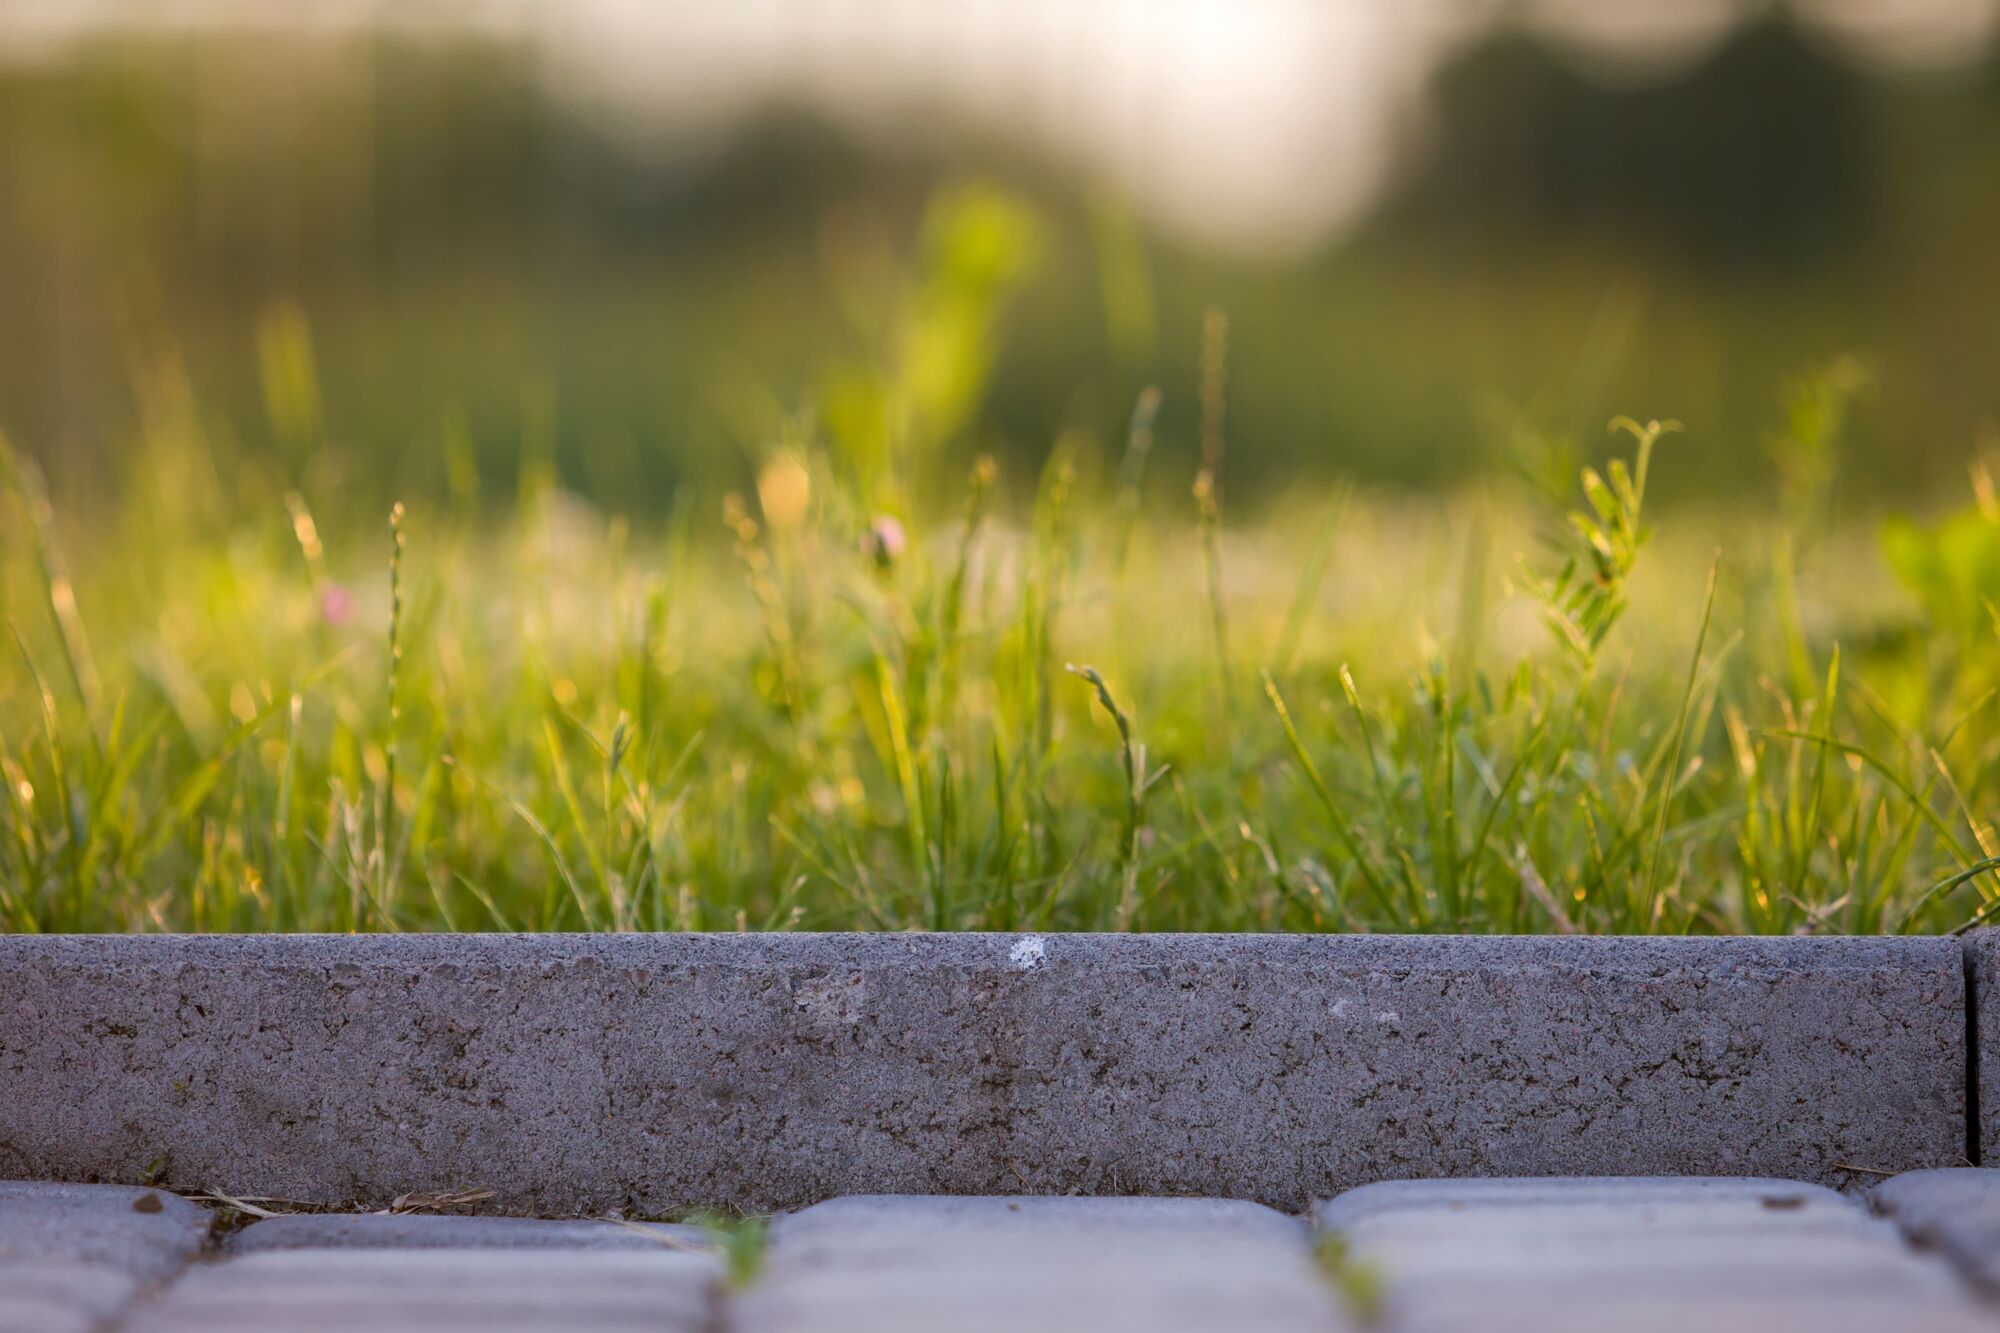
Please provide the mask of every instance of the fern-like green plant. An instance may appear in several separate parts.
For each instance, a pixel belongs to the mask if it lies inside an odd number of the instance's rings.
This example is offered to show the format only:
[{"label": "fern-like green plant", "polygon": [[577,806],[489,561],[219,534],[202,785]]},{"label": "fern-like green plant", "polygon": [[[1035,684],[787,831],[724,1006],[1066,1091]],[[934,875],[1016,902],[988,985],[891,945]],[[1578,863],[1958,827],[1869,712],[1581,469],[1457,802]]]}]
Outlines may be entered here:
[{"label": "fern-like green plant", "polygon": [[1680,430],[1679,422],[1652,420],[1643,424],[1621,415],[1608,428],[1632,435],[1637,447],[1631,465],[1621,458],[1612,459],[1603,474],[1588,466],[1581,470],[1581,483],[1589,508],[1569,511],[1566,525],[1575,547],[1553,577],[1526,570],[1522,581],[1553,635],[1587,671],[1594,665],[1599,649],[1626,608],[1630,577],[1650,533],[1641,520],[1652,452],[1661,436]]}]

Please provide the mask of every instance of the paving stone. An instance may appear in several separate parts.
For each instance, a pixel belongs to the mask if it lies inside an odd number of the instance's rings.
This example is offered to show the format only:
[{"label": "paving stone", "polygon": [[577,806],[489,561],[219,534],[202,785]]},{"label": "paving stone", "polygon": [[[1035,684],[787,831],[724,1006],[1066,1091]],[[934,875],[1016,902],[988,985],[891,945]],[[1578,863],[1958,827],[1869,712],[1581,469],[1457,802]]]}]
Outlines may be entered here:
[{"label": "paving stone", "polygon": [[34,1263],[0,1261],[0,1333],[91,1333],[108,1325],[146,1286],[138,1277],[109,1265],[43,1259]]},{"label": "paving stone", "polygon": [[1258,936],[781,935],[281,937],[0,937],[0,1175],[135,1180],[163,1152],[167,1184],[374,1208],[407,1191],[497,1187],[490,1211],[523,1215],[664,1214],[691,1204],[769,1211],[857,1193],[1173,1195],[1243,1198],[1301,1212],[1312,1198],[1380,1178],[1558,1174],[1762,1174],[1849,1183],[1848,1163],[1895,1171],[1954,1164],[1965,1151],[1965,973],[1959,942],[1946,939],[1445,938]]},{"label": "paving stone", "polygon": [[706,1250],[710,1243],[700,1228],[665,1224],[620,1223],[598,1220],[556,1220],[429,1214],[299,1214],[261,1220],[232,1234],[223,1247],[232,1255],[274,1250],[341,1248],[382,1249],[432,1249],[436,1248],[650,1250],[663,1246]]},{"label": "paving stone", "polygon": [[1989,1293],[2000,1297],[2000,1169],[1959,1168],[1908,1173],[1883,1182],[1873,1191],[1872,1200],[1879,1210],[1896,1221],[1915,1242],[1941,1251],[1969,1278]]},{"label": "paving stone", "polygon": [[207,1210],[173,1194],[147,1188],[112,1185],[78,1185],[24,1181],[0,1181],[0,1262],[15,1263],[62,1260],[113,1266],[149,1282],[176,1270],[202,1249],[212,1220]]},{"label": "paving stone", "polygon": [[1383,1285],[1382,1325],[1396,1333],[1564,1333],[1620,1329],[1768,1333],[1774,1329],[1810,1329],[1817,1333],[1871,1333],[1892,1328],[1991,1333],[2000,1323],[1943,1262],[1909,1248],[1894,1225],[1871,1216],[1857,1202],[1817,1186],[1774,1179],[1620,1179],[1384,1182],[1353,1190],[1316,1209],[1317,1224],[1344,1239],[1347,1259]]},{"label": "paving stone", "polygon": [[58,1333],[97,1329],[117,1315],[143,1290],[170,1277],[201,1251],[211,1219],[207,1211],[176,1196],[145,1188],[0,1181],[0,1333]]},{"label": "paving stone", "polygon": [[1321,1333],[1345,1327],[1332,1292],[1313,1264],[1301,1223],[1255,1204],[1224,1200],[1113,1198],[859,1196],[833,1200],[784,1218],[774,1226],[763,1274],[736,1302],[730,1322],[736,1333],[1010,1333],[1203,1333],[1255,1329],[1275,1333]]},{"label": "paving stone", "polygon": [[127,1333],[231,1333],[235,1330],[284,1330],[288,1333],[563,1333],[583,1328],[602,1333],[702,1333],[712,1327],[721,1266],[713,1255],[657,1245],[651,1250],[476,1248],[396,1250],[346,1247],[263,1251],[190,1268],[163,1296],[132,1314]]}]

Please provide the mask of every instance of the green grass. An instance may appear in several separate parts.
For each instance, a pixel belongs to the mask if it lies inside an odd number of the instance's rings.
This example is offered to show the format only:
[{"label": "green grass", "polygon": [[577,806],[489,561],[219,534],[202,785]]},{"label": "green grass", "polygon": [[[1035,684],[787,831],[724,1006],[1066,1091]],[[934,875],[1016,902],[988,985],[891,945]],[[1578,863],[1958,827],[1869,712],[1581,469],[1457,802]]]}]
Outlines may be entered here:
[{"label": "green grass", "polygon": [[948,199],[870,361],[829,370],[820,411],[779,419],[742,495],[691,495],[668,521],[632,523],[561,492],[529,435],[506,506],[449,435],[453,492],[362,523],[347,513],[305,325],[283,314],[261,336],[273,446],[219,462],[201,412],[170,374],[141,381],[149,411],[110,500],[59,508],[19,449],[0,450],[0,610],[10,630],[0,688],[0,928],[7,931],[969,929],[1621,932],[1947,931],[2000,914],[1996,805],[2000,509],[1982,465],[1947,517],[1928,524],[1835,511],[1832,459],[1860,369],[1837,361],[1784,390],[1768,494],[1660,517],[1647,508],[1648,480],[1675,466],[1676,424],[1623,420],[1581,452],[1521,430],[1522,470],[1562,484],[1472,485],[1455,495],[1301,494],[1248,515],[1227,505],[1227,325],[1211,316],[1192,396],[1200,423],[1198,471],[1166,476],[1151,453],[1160,392],[1141,392],[1124,441],[1059,438],[1038,477],[1007,477],[966,448],[1032,226],[1005,201],[973,191]]},{"label": "green grass", "polygon": [[1988,819],[1999,752],[1991,620],[1946,618],[1984,566],[1959,548],[2000,542],[1992,516],[1899,530],[1886,547],[1917,569],[1916,597],[1897,588],[1865,532],[1825,536],[1777,582],[1773,516],[1692,514],[1647,543],[1642,465],[1671,466],[1672,439],[1635,425],[1639,466],[1588,482],[1578,516],[1549,550],[1533,503],[1505,492],[1429,501],[1358,496],[1234,527],[1205,512],[1136,515],[1120,502],[1111,462],[1059,451],[1024,513],[998,511],[983,467],[956,515],[894,530],[861,505],[818,445],[772,456],[761,493],[648,534],[531,487],[511,522],[419,508],[328,550],[304,501],[239,514],[191,485],[117,525],[65,525],[15,457],[3,558],[10,661],[0,678],[0,922],[7,930],[1014,929],[1625,931],[1933,931],[1963,927],[1997,902]]}]

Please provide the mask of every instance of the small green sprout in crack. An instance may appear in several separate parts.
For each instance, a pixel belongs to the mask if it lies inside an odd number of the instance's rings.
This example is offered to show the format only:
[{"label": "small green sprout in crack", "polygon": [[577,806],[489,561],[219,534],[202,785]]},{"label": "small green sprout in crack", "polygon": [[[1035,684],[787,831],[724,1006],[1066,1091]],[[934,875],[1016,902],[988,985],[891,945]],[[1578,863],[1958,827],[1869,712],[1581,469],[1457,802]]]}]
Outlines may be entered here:
[{"label": "small green sprout in crack", "polygon": [[732,1290],[740,1291],[752,1284],[762,1271],[768,1240],[768,1219],[762,1216],[734,1216],[711,1210],[696,1210],[685,1215],[684,1222],[701,1229],[713,1243],[724,1264],[726,1285]]},{"label": "small green sprout in crack", "polygon": [[1323,1233],[1314,1240],[1313,1252],[1316,1263],[1354,1319],[1363,1326],[1374,1326],[1381,1321],[1386,1301],[1387,1277],[1378,1263],[1353,1257],[1344,1238],[1334,1233]]}]

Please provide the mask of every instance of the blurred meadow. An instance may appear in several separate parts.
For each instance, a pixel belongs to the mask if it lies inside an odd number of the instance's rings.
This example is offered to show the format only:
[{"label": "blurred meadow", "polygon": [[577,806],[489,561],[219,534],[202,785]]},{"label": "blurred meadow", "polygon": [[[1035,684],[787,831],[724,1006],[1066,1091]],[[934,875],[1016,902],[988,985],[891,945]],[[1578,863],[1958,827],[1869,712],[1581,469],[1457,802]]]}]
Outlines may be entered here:
[{"label": "blurred meadow", "polygon": [[416,19],[357,4],[286,27],[229,4],[0,12],[0,930],[1022,929],[1542,931],[1948,931],[2000,915],[2000,322],[2000,8],[1988,4],[1231,6],[832,7],[778,0],[739,13],[604,4],[435,7]]}]

